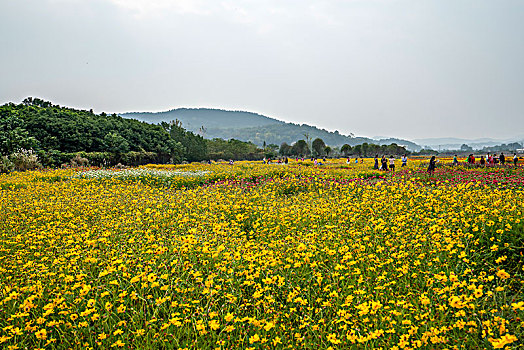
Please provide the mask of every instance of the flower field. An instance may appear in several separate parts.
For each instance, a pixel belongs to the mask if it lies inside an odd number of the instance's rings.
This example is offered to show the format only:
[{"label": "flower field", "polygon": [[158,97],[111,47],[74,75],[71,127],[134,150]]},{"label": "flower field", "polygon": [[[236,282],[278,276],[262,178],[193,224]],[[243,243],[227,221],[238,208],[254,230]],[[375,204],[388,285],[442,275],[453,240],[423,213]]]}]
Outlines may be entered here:
[{"label": "flower field", "polygon": [[309,161],[292,161],[287,165],[238,162],[231,166],[226,164],[151,165],[135,169],[116,170],[78,169],[33,171],[0,176],[0,347],[8,349],[128,348],[279,349],[517,349],[524,345],[524,246],[524,168],[514,166],[486,168],[450,167],[451,159],[442,159],[434,175],[426,174],[427,160],[410,160],[407,167],[386,173],[372,170],[373,161],[367,158],[363,164],[348,164],[341,158],[316,167]]}]

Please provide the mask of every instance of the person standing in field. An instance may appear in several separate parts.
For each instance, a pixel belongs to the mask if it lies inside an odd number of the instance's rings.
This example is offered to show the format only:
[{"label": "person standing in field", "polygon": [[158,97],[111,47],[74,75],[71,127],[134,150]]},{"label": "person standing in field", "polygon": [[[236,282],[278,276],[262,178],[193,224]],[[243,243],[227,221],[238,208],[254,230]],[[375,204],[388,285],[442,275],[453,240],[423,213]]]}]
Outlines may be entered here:
[{"label": "person standing in field", "polygon": [[391,155],[389,160],[390,164],[389,167],[391,171],[395,171],[395,160],[394,156]]},{"label": "person standing in field", "polygon": [[408,160],[406,155],[404,154],[402,157],[402,163],[401,167],[403,167],[407,166],[407,160]]},{"label": "person standing in field", "polygon": [[432,156],[429,163],[428,169],[427,171],[431,174],[433,174],[436,168],[436,165],[437,161],[435,156]]},{"label": "person standing in field", "polygon": [[379,169],[379,164],[378,155],[375,155],[374,162],[374,169],[377,170]]},{"label": "person standing in field", "polygon": [[454,155],[453,162],[453,166],[457,166],[458,164],[458,160],[457,155]]},{"label": "person standing in field", "polygon": [[484,156],[481,156],[480,161],[481,168],[482,167],[484,167],[486,162]]},{"label": "person standing in field", "polygon": [[505,163],[505,157],[503,153],[501,153],[499,159],[501,164],[504,165]]},{"label": "person standing in field", "polygon": [[514,166],[517,166],[517,163],[519,159],[516,153],[514,153],[513,162],[514,162]]},{"label": "person standing in field", "polygon": [[381,159],[381,170],[386,171],[387,171],[387,160],[384,154]]}]

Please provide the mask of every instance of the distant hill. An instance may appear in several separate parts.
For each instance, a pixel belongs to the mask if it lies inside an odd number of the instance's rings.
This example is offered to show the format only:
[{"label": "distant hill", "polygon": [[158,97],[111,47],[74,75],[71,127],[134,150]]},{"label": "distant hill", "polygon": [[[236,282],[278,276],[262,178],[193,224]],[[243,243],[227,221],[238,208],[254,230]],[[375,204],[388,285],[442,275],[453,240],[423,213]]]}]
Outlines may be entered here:
[{"label": "distant hill", "polygon": [[520,143],[524,143],[524,134],[523,136],[505,139],[483,138],[473,139],[451,138],[434,138],[416,139],[413,141],[422,146],[431,148],[436,150],[440,149],[442,150],[447,149],[451,150],[458,149],[464,144],[465,144],[475,149],[481,149],[485,147],[490,147],[502,144],[507,144],[516,142]]},{"label": "distant hill", "polygon": [[337,131],[332,132],[305,124],[297,124],[285,122],[255,113],[242,111],[230,111],[217,109],[199,108],[180,108],[164,112],[152,113],[142,112],[123,113],[121,116],[151,123],[167,122],[178,119],[186,129],[202,135],[206,138],[211,138],[235,139],[252,142],[260,146],[264,143],[279,145],[284,142],[291,144],[301,139],[305,139],[305,133],[311,139],[320,138],[328,145],[337,147],[347,144],[352,146],[363,143],[388,144],[395,143],[403,146],[412,151],[417,151],[422,148],[414,142],[406,140],[391,138],[377,140],[365,137],[356,137],[341,134]]},{"label": "distant hill", "polygon": [[217,109],[201,108],[180,108],[167,111],[154,113],[146,112],[136,112],[120,114],[124,117],[157,124],[163,121],[167,122],[173,120],[177,119],[183,122],[183,127],[196,133],[203,125],[207,128],[236,128],[234,129],[262,126],[271,125],[281,125],[286,123],[284,122],[255,113],[242,111],[230,111]]}]

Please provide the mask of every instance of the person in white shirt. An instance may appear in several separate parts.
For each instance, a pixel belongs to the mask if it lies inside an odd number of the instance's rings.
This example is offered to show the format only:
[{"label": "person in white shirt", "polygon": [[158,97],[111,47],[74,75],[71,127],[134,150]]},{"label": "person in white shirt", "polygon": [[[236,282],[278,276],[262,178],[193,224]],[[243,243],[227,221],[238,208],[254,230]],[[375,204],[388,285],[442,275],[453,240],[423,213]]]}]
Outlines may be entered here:
[{"label": "person in white shirt", "polygon": [[394,156],[391,155],[389,160],[390,164],[389,166],[390,170],[391,171],[395,171],[395,160]]},{"label": "person in white shirt", "polygon": [[405,167],[407,164],[407,160],[408,160],[406,155],[403,155],[402,158],[402,165],[400,166]]}]

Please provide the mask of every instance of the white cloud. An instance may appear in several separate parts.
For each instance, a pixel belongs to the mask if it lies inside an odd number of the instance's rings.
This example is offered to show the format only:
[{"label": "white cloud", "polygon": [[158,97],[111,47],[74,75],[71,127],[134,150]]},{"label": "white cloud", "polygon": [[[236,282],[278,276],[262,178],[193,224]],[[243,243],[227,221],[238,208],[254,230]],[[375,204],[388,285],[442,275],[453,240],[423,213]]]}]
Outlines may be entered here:
[{"label": "white cloud", "polygon": [[199,0],[108,0],[112,3],[121,8],[129,11],[138,17],[142,17],[158,15],[168,12],[172,13],[206,15],[211,14],[213,8],[208,2]]},{"label": "white cloud", "polygon": [[[310,21],[318,25],[340,26],[343,22],[338,20],[336,11],[328,3],[316,1],[287,2],[272,0],[259,1],[255,0],[225,0],[221,1],[199,0],[106,0],[137,18],[164,17],[176,14],[182,15],[187,14],[192,15],[211,16],[222,20],[254,27],[260,34],[269,32],[279,25],[286,25],[299,22],[303,23]],[[79,1],[77,0],[52,0],[56,1]]]}]

